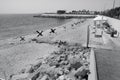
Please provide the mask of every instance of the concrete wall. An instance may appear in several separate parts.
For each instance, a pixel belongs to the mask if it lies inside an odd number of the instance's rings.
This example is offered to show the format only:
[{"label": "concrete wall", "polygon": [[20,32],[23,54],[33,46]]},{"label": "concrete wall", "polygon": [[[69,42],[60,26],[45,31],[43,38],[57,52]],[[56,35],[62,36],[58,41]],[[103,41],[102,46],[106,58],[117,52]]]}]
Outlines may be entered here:
[{"label": "concrete wall", "polygon": [[91,48],[90,60],[90,64],[89,68],[90,70],[90,74],[88,78],[88,80],[97,80],[98,77],[97,76],[96,63],[94,50],[92,49]]}]

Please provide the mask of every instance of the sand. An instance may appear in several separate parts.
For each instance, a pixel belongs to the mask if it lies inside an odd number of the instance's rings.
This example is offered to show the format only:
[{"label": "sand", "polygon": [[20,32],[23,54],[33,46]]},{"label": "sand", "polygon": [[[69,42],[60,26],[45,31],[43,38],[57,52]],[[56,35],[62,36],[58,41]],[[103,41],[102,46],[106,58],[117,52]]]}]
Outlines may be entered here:
[{"label": "sand", "polygon": [[[44,36],[37,37],[36,38],[37,34],[33,34],[24,36],[25,37],[25,41],[20,41],[21,38],[19,37],[12,38],[0,41],[0,77],[3,78],[4,78],[4,74],[3,73],[4,71],[7,77],[7,79],[10,75],[11,74],[15,74],[19,72],[22,69],[26,67],[28,67],[36,63],[39,59],[40,58],[48,55],[54,51],[58,50],[59,49],[56,45],[52,44],[50,44],[50,42],[54,42],[59,40],[76,43],[85,43],[86,36],[81,35],[86,33],[86,30],[87,29],[82,29],[87,27],[89,20],[85,20],[87,21],[80,19],[73,19],[72,21],[68,23],[58,27],[55,27],[56,31],[55,35],[54,33],[49,34],[50,30],[50,29],[44,31],[43,34]],[[39,43],[34,42],[36,41],[32,41],[32,39],[37,39]],[[76,22],[81,22],[75,25],[74,23],[78,23]],[[74,24],[74,26],[71,26],[71,24]],[[81,21],[84,21],[82,24]]]}]

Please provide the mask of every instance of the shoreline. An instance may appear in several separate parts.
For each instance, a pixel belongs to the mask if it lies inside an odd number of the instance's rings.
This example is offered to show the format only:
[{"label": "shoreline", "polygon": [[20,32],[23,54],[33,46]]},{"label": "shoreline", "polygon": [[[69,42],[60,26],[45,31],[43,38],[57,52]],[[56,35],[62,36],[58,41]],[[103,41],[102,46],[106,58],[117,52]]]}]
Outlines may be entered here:
[{"label": "shoreline", "polygon": [[[21,35],[9,38],[1,39],[0,40],[1,41],[13,39],[19,38],[21,36],[27,36],[31,35],[31,36],[36,34],[38,33],[33,32],[31,33],[25,34],[21,34]],[[72,22],[73,21],[78,19],[71,19],[71,20],[59,26],[55,27],[52,27],[55,28],[60,27]],[[52,28],[48,28],[49,29],[43,29],[41,30],[46,31]]]},{"label": "shoreline", "polygon": [[[4,39],[0,39],[0,46],[1,46],[8,42],[9,45],[11,41],[12,42],[19,40],[18,41],[20,40],[20,36],[17,36],[15,37],[8,38]],[[36,35],[37,37],[37,33],[34,33],[33,31],[33,33],[21,35],[22,36],[27,38],[25,39],[30,38],[35,38]],[[52,28],[59,28],[74,21],[75,19],[70,20],[69,22],[67,22],[64,24],[60,26],[54,27]],[[50,28],[48,29],[42,30],[42,31],[46,32],[50,30]],[[78,19],[76,19],[76,20],[77,20]]]}]

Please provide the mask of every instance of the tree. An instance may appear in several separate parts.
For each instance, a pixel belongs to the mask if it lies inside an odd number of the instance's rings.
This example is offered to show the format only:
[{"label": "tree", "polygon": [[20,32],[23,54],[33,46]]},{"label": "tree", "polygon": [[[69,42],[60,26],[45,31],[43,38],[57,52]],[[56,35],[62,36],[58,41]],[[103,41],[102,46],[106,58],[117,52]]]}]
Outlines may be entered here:
[{"label": "tree", "polygon": [[120,12],[120,7],[116,7],[116,8],[108,10],[109,11],[104,11],[103,14],[104,15],[115,18],[118,18],[119,20]]}]

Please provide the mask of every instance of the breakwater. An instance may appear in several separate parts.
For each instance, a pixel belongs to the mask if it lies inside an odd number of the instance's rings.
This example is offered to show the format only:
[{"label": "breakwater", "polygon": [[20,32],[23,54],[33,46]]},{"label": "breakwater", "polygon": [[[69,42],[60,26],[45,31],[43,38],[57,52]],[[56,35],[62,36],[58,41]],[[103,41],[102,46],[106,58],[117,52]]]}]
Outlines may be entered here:
[{"label": "breakwater", "polygon": [[7,15],[0,14],[0,40],[8,39],[8,38],[26,35],[34,34],[36,30],[44,30],[60,26],[66,23],[71,21],[71,19],[66,19],[50,18],[41,18],[43,17],[39,18],[36,18],[32,17],[36,14],[5,14]]},{"label": "breakwater", "polygon": [[95,18],[97,16],[95,15],[84,15],[72,14],[39,14],[41,15],[36,15],[32,17],[38,17],[51,18],[61,18],[65,19],[76,18]]}]

